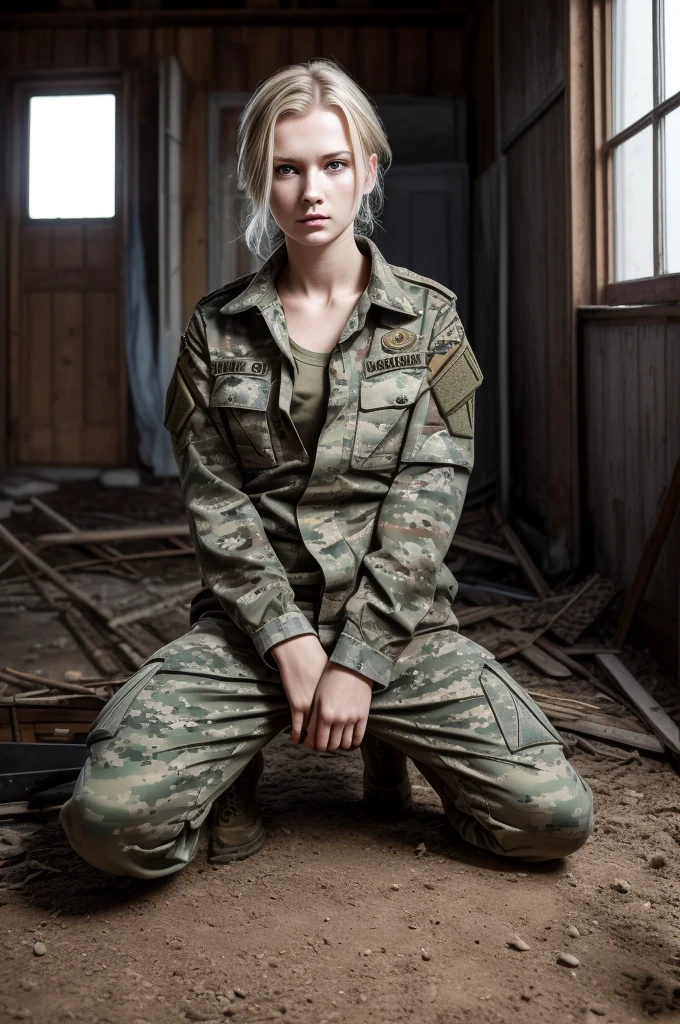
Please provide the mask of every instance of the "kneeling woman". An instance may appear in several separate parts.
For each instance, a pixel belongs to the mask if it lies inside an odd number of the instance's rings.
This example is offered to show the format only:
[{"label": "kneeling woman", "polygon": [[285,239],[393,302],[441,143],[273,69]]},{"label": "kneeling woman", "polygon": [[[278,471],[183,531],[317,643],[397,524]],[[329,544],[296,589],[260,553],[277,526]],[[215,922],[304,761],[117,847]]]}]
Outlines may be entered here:
[{"label": "kneeling woman", "polygon": [[592,826],[592,792],[566,759],[559,735],[529,696],[487,651],[459,634],[452,604],[457,584],[444,563],[460,516],[473,460],[474,394],[482,379],[456,310],[455,294],[436,282],[387,263],[369,236],[382,194],[382,172],[391,156],[373,105],[350,77],[329,61],[285,67],[259,86],[242,114],[238,139],[239,176],[251,206],[245,241],[265,262],[260,270],[201,299],[184,334],[166,408],[203,587],[192,604],[190,632],[156,652],[103,709],[88,738],[91,753],[61,818],[71,843],[86,860],[109,872],[151,878],[179,871],[196,853],[200,827],[214,806],[209,857],[219,862],[245,857],[259,849],[265,838],[256,795],[264,745],[290,724],[292,739],[318,751],[363,749],[365,797],[376,809],[403,811],[411,801],[405,758],[410,757],[439,794],[451,825],[464,840],[496,854],[537,861],[569,855],[586,841]]}]

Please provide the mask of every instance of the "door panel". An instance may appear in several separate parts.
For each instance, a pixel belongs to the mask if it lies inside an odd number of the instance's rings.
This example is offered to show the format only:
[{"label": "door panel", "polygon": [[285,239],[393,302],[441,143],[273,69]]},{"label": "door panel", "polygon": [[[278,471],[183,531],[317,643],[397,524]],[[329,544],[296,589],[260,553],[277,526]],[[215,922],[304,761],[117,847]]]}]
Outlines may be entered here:
[{"label": "door panel", "polygon": [[[14,467],[42,464],[112,466],[126,463],[127,388],[123,331],[121,158],[120,99],[117,81],[70,80],[52,83],[25,82],[17,85],[13,114],[10,319],[12,336],[9,385],[10,429],[8,460]],[[31,220],[27,214],[29,97],[42,94],[66,95],[76,92],[115,92],[118,106],[116,215],[112,218]]]}]

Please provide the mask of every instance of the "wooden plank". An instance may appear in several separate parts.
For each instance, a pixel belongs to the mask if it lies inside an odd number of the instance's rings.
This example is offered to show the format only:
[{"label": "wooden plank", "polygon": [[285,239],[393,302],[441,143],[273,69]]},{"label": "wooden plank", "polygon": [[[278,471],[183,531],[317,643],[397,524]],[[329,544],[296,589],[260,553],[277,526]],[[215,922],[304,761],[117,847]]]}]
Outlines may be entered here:
[{"label": "wooden plank", "polygon": [[358,66],[358,30],[353,27],[324,27],[319,30],[320,39],[318,51],[310,56],[319,56],[335,60],[346,71],[353,77],[356,77]]},{"label": "wooden plank", "polygon": [[177,31],[177,57],[188,79],[199,89],[210,89],[213,85],[213,53],[214,37],[213,30],[209,28],[189,28],[183,27]]},{"label": "wooden plank", "polygon": [[546,243],[548,238],[546,226],[548,194],[545,181],[549,162],[542,159],[543,128],[538,124],[517,141],[507,155],[508,197],[509,322],[510,382],[511,456],[516,493],[533,514],[537,522],[547,526],[549,514],[548,482],[550,478],[548,446],[547,373],[548,328],[546,306],[548,288]]},{"label": "wooden plank", "polygon": [[520,0],[516,2],[500,4],[502,127],[502,136],[507,137],[555,89],[564,81],[565,49],[565,6],[563,0],[541,0],[540,5],[533,0]]},{"label": "wooden plank", "polygon": [[87,30],[83,28],[75,28],[61,29],[54,30],[54,38],[53,61],[54,67],[68,67],[80,69],[87,64]]},{"label": "wooden plank", "polygon": [[[665,366],[665,329],[652,325],[644,325],[639,328],[640,352],[640,395],[642,462],[645,484],[641,489],[645,538],[652,532],[669,479],[666,467],[666,397],[664,376]],[[647,592],[647,601],[665,608],[663,586],[658,569],[652,575]]]},{"label": "wooden plank", "polygon": [[27,70],[39,69],[43,70],[50,69],[54,66],[54,31],[49,28],[40,28],[31,30],[27,30],[22,33],[22,67]]},{"label": "wooden plank", "polygon": [[[234,26],[230,28],[215,28],[215,63],[216,85],[219,90],[237,92],[245,91],[249,88],[248,81],[248,60],[250,39],[249,35],[250,29],[246,26]],[[293,59],[298,60],[303,58],[296,57]]]},{"label": "wooden plank", "polygon": [[498,506],[495,502],[492,507],[492,513],[501,533],[514,554],[526,577],[542,599],[548,597],[552,592],[533,560],[518,536],[509,524],[503,522],[502,515]]},{"label": "wooden plank", "polygon": [[151,526],[138,526],[99,530],[81,530],[76,533],[70,532],[65,532],[42,534],[38,536],[37,541],[40,547],[100,543],[119,542],[131,540],[166,539],[172,537],[190,536],[189,527],[187,521],[173,524],[163,524]]},{"label": "wooden plank", "polygon": [[664,747],[653,735],[626,730],[589,721],[584,719],[566,720],[551,716],[552,723],[558,730],[569,731],[591,737],[609,741],[615,744],[656,753],[664,753]]},{"label": "wooden plank", "polygon": [[207,142],[207,92],[212,82],[213,50],[213,30],[181,28],[178,34],[178,57],[190,84],[187,106],[187,116],[184,123],[182,154],[182,261],[183,321],[188,320],[196,304],[207,291]]},{"label": "wooden plank", "polygon": [[289,43],[289,63],[299,63],[306,62],[317,55],[326,55],[326,45],[320,42],[321,30],[310,26],[295,26],[288,29]]},{"label": "wooden plank", "polygon": [[366,26],[359,35],[358,46],[359,67],[358,78],[360,85],[370,94],[388,94],[392,92],[391,63],[390,58],[392,47],[390,30],[384,27]]},{"label": "wooden plank", "polygon": [[63,464],[78,464],[81,460],[81,451],[83,432],[84,385],[83,362],[83,297],[81,292],[54,292],[53,300],[54,322],[53,333],[54,349],[52,365],[53,369],[53,399],[54,461]]},{"label": "wooden plank", "polygon": [[53,314],[52,295],[47,292],[39,292],[30,296],[25,293],[22,297],[22,343],[20,353],[20,376],[14,385],[20,389],[21,397],[19,427],[19,463],[43,464],[52,462],[53,452],[52,361],[53,349]]},{"label": "wooden plank", "polygon": [[107,34],[105,29],[92,26],[87,28],[86,53],[87,65],[90,67],[105,68],[108,62],[107,43]]},{"label": "wooden plank", "polygon": [[395,52],[392,67],[392,90],[397,93],[412,95],[427,95],[430,91],[429,69],[430,65],[428,50],[429,34],[427,29],[409,26],[395,29],[394,36]]},{"label": "wooden plank", "polygon": [[248,45],[247,76],[247,89],[253,89],[261,82],[275,72],[286,65],[288,57],[288,35],[275,26],[266,28],[254,27],[249,30]]},{"label": "wooden plank", "polygon": [[53,229],[52,250],[53,266],[62,269],[82,269],[84,265],[84,227],[82,223],[76,224],[56,224]]},{"label": "wooden plank", "polygon": [[541,120],[541,185],[545,198],[542,250],[546,265],[545,326],[547,419],[548,427],[547,449],[548,457],[547,495],[541,495],[548,511],[547,530],[549,538],[565,547],[556,557],[565,559],[562,567],[577,565],[579,560],[578,459],[576,413],[576,363],[575,340],[567,313],[569,306],[567,207],[563,176],[566,163],[566,105],[563,97],[549,109]]},{"label": "wooden plank", "polygon": [[607,675],[624,693],[641,718],[657,736],[664,746],[676,755],[680,755],[680,728],[658,704],[655,700],[634,677],[615,654],[599,654],[594,657]]},{"label": "wooden plank", "polygon": [[37,555],[28,549],[8,530],[0,522],[0,540],[12,550],[18,553],[24,561],[34,568],[38,570],[59,588],[79,604],[89,609],[100,619],[106,621],[112,616],[109,610],[95,601],[68,581],[59,573]]},{"label": "wooden plank", "polygon": [[610,330],[602,334],[603,342],[615,342],[620,337],[620,351],[613,350],[613,358],[621,361],[623,372],[623,390],[621,399],[624,409],[624,480],[625,548],[619,570],[622,581],[627,588],[632,583],[637,563],[645,541],[645,535],[642,505],[642,489],[640,485],[643,475],[643,467],[641,459],[640,400],[639,382],[640,378],[638,327],[633,325],[623,325],[618,335]]},{"label": "wooden plank", "polygon": [[177,31],[174,27],[166,26],[154,28],[152,45],[155,60],[158,61],[167,58],[176,54],[178,45],[177,38]]},{"label": "wooden plank", "polygon": [[464,72],[463,33],[459,28],[449,27],[429,29],[429,51],[431,55],[429,91],[432,95],[456,98],[462,97],[465,93]]},{"label": "wooden plank", "polygon": [[520,652],[521,657],[544,675],[553,678],[572,678],[572,671],[545,651],[534,645],[529,645]]},{"label": "wooden plank", "polygon": [[[84,224],[85,266],[89,269],[105,269],[119,271],[120,265],[120,227],[117,221],[109,223],[102,223],[94,221]],[[108,289],[118,286],[117,278],[109,273]]]},{"label": "wooden plank", "polygon": [[57,267],[51,270],[47,279],[44,271],[29,269],[21,271],[20,278],[20,286],[22,291],[39,291],[48,288],[55,291],[82,290],[104,290],[111,287],[112,282],[110,268],[61,268]]},{"label": "wooden plank", "polygon": [[118,389],[118,367],[120,338],[119,331],[119,304],[117,292],[88,292],[85,296],[85,337],[83,354],[85,390],[84,411],[84,421],[88,428],[100,424],[106,425],[114,430],[118,426],[119,410]]},{"label": "wooden plank", "polygon": [[[42,271],[51,269],[54,264],[52,242],[53,242],[54,226],[28,220],[22,225],[21,240],[21,264],[22,270],[38,270]],[[40,276],[42,281],[44,287],[44,276]]]}]

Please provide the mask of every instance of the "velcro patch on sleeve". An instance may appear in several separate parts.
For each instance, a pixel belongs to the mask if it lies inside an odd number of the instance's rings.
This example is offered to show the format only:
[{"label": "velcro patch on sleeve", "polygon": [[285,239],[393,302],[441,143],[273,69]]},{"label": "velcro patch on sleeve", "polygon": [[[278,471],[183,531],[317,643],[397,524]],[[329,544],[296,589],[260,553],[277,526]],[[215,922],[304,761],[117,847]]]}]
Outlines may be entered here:
[{"label": "velcro patch on sleeve", "polygon": [[468,401],[482,382],[483,378],[480,367],[467,340],[448,356],[430,379],[430,385],[442,414],[447,418]]},{"label": "velcro patch on sleeve", "polygon": [[176,437],[180,434],[186,425],[195,407],[195,403],[179,370],[175,369],[166,397],[164,424],[171,434]]}]

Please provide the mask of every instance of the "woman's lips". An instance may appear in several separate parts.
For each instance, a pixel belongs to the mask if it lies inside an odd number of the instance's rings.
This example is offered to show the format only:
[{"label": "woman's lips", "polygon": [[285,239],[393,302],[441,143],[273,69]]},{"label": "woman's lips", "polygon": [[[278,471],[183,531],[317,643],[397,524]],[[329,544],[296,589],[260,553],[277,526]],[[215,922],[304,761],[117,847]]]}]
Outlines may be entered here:
[{"label": "woman's lips", "polygon": [[328,217],[319,217],[304,219],[300,222],[306,225],[317,225],[325,223]]}]

